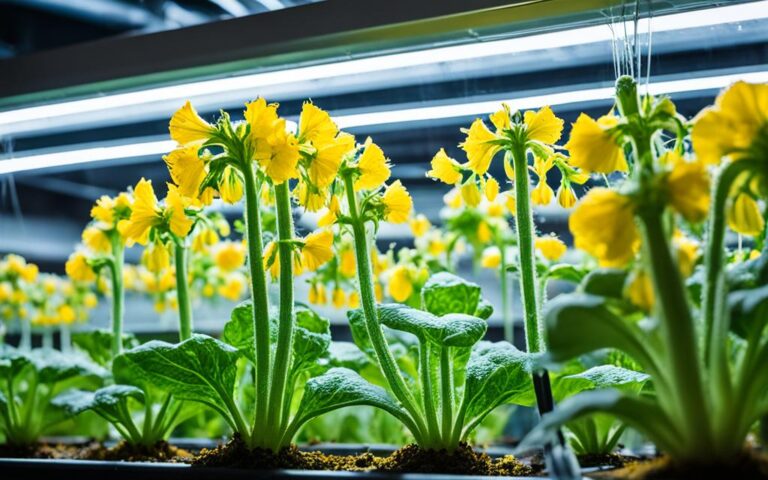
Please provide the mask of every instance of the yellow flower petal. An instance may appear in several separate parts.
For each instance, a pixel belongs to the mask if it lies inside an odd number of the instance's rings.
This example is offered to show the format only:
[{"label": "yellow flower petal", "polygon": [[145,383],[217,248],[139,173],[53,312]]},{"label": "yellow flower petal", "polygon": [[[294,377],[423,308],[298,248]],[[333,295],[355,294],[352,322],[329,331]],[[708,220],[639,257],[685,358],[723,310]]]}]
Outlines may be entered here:
[{"label": "yellow flower petal", "polygon": [[234,167],[228,166],[224,169],[218,188],[222,201],[229,204],[234,204],[240,201],[243,195],[243,182],[238,171]]},{"label": "yellow flower petal", "polygon": [[409,222],[411,230],[414,236],[418,238],[422,236],[427,233],[431,226],[431,224],[428,218],[422,214],[419,214]]},{"label": "yellow flower petal", "polygon": [[178,187],[183,195],[192,198],[197,198],[200,194],[200,186],[206,175],[205,168],[205,162],[198,156],[198,147],[187,147],[177,149],[163,157],[173,181]]},{"label": "yellow flower petal", "polygon": [[217,267],[223,271],[228,272],[239,269],[245,264],[246,256],[245,246],[240,242],[225,241],[219,244],[215,251],[214,260]]},{"label": "yellow flower petal", "polygon": [[561,184],[557,191],[557,200],[559,204],[562,208],[569,209],[574,207],[576,203],[577,199],[575,194],[573,190],[570,186],[566,186],[565,184]]},{"label": "yellow flower petal", "polygon": [[672,166],[672,170],[667,177],[667,193],[671,206],[689,222],[701,222],[707,215],[710,204],[710,178],[704,163],[700,161],[688,162],[675,152],[667,152],[661,160],[664,163],[668,162]]},{"label": "yellow flower petal", "polygon": [[431,161],[431,170],[427,172],[427,176],[447,184],[452,185],[457,183],[462,180],[461,168],[458,162],[447,155],[447,154],[442,147],[435,155]]},{"label": "yellow flower petal", "polygon": [[110,239],[104,231],[96,227],[87,227],[82,233],[82,240],[86,247],[87,247],[94,252],[99,253],[107,253],[111,251],[112,247]]},{"label": "yellow flower petal", "polygon": [[524,121],[527,127],[527,136],[529,140],[535,140],[545,144],[554,144],[559,140],[562,133],[564,121],[556,116],[548,105],[535,112],[527,110],[524,114]]},{"label": "yellow flower petal", "polygon": [[413,293],[413,287],[407,267],[398,264],[393,270],[388,285],[388,293],[396,302],[405,302]]},{"label": "yellow flower petal", "polygon": [[611,173],[615,171],[626,172],[628,168],[622,147],[618,145],[607,128],[616,123],[615,117],[609,116],[603,116],[597,121],[582,112],[573,125],[569,141],[565,146],[570,152],[570,163],[588,172]]},{"label": "yellow flower petal", "polygon": [[319,108],[310,102],[305,102],[302,107],[302,111],[299,118],[299,138],[303,141],[309,141],[316,145],[321,144],[326,144],[332,141],[338,132],[338,128],[327,112]]},{"label": "yellow flower petal", "polygon": [[132,211],[129,221],[119,229],[121,234],[127,238],[138,243],[145,244],[150,228],[162,222],[162,214],[150,180],[142,178],[137,184],[134,189],[134,201],[132,205]]},{"label": "yellow flower petal", "polygon": [[355,140],[353,136],[342,132],[335,138],[325,143],[317,145],[317,153],[309,165],[308,174],[311,182],[319,188],[324,188],[328,186],[335,180],[343,157],[355,148]]},{"label": "yellow flower petal", "polygon": [[397,181],[387,187],[382,197],[382,202],[385,207],[385,220],[394,223],[402,223],[407,221],[413,206],[412,200],[408,192],[398,179]]},{"label": "yellow flower petal", "polygon": [[752,197],[745,193],[739,192],[731,202],[727,215],[729,227],[736,232],[744,235],[757,236],[761,234],[765,227],[765,221],[759,206],[757,202]]},{"label": "yellow flower petal", "polygon": [[547,184],[545,180],[541,180],[538,184],[531,192],[531,202],[535,205],[545,206],[550,204],[554,196],[554,192],[551,187]]},{"label": "yellow flower petal", "polygon": [[314,271],[333,257],[332,245],[333,243],[333,232],[329,229],[323,229],[311,233],[305,237],[302,249],[302,264],[308,271]]},{"label": "yellow flower petal", "polygon": [[175,112],[170,120],[169,129],[171,138],[179,144],[183,146],[200,145],[210,139],[215,130],[214,127],[200,117],[189,101],[187,101],[184,106]]},{"label": "yellow flower petal", "polygon": [[486,197],[488,201],[493,202],[496,198],[498,196],[500,187],[498,181],[494,178],[490,177],[486,182],[484,191]]},{"label": "yellow flower petal", "polygon": [[558,238],[553,236],[536,237],[535,244],[535,248],[547,259],[551,261],[555,261],[561,258],[565,253],[567,249],[566,245]]},{"label": "yellow flower petal", "polygon": [[483,252],[481,258],[481,267],[489,269],[498,269],[501,264],[501,253],[498,247],[493,246],[491,247],[487,247]]},{"label": "yellow flower petal", "polygon": [[476,119],[472,124],[468,130],[464,130],[467,135],[466,140],[459,145],[467,154],[468,162],[467,166],[478,175],[483,175],[488,171],[491,161],[496,154],[501,150],[501,146],[493,142],[499,141],[499,137],[489,130],[481,119]]},{"label": "yellow flower petal", "polygon": [[389,165],[381,148],[374,143],[368,141],[358,161],[359,176],[354,185],[354,190],[370,190],[380,187],[385,181],[389,179],[391,173]]},{"label": "yellow flower petal", "polygon": [[482,199],[480,191],[474,181],[470,181],[461,186],[461,199],[470,207],[477,207],[480,203]]},{"label": "yellow flower petal", "polygon": [[169,230],[175,235],[181,238],[185,238],[190,231],[194,222],[185,214],[185,201],[176,188],[169,187],[169,191],[165,200],[166,206],[166,212],[170,214],[169,220]]},{"label": "yellow flower petal", "polygon": [[170,267],[170,254],[167,247],[161,243],[151,243],[144,251],[142,255],[142,263],[150,272],[159,273]]}]

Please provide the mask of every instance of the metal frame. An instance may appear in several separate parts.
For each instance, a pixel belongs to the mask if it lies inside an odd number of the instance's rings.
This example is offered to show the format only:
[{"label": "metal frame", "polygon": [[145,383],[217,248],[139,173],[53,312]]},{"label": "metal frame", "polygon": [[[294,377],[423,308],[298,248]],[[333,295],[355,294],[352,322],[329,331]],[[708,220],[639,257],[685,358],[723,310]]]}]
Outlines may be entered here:
[{"label": "metal frame", "polygon": [[[139,89],[149,85],[173,84],[186,80],[273,69],[283,65],[301,65],[368,56],[375,53],[413,49],[427,45],[482,41],[493,36],[523,34],[532,30],[540,31],[555,30],[578,23],[582,25],[605,22],[605,13],[631,0],[394,0],[327,0],[318,3],[185,28],[144,35],[112,38],[0,61],[0,109],[96,95],[111,91]],[[656,12],[697,8],[706,5],[732,3],[712,0],[647,0]]]}]

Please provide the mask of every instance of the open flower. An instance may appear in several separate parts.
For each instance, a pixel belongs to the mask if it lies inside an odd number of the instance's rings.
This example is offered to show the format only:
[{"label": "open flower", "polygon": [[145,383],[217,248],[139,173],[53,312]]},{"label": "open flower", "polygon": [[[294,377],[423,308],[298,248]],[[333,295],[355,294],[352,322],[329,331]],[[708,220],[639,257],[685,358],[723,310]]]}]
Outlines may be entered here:
[{"label": "open flower", "polygon": [[218,186],[219,193],[223,202],[230,204],[235,204],[243,197],[243,183],[237,170],[234,167],[228,166],[224,168],[221,180]]},{"label": "open flower", "polygon": [[707,164],[718,164],[724,156],[732,156],[737,159],[743,157],[746,151],[754,145],[757,138],[768,136],[768,84],[752,84],[741,81],[735,83],[718,95],[715,105],[704,110],[695,118],[691,136],[694,149],[698,159]]},{"label": "open flower", "polygon": [[627,172],[628,167],[622,146],[618,144],[611,130],[618,122],[618,118],[612,115],[605,115],[596,120],[582,113],[572,127],[569,141],[565,146],[570,154],[570,160],[572,164],[588,172],[595,172],[608,174],[616,171]]},{"label": "open flower", "polygon": [[134,201],[130,218],[121,230],[124,236],[141,244],[146,244],[150,229],[166,224],[171,232],[179,237],[186,237],[192,226],[193,221],[186,216],[184,209],[184,201],[176,188],[169,187],[165,208],[159,205],[150,181],[142,178],[134,189]]},{"label": "open flower", "polygon": [[535,248],[547,259],[551,261],[559,260],[565,253],[567,249],[566,245],[557,237],[550,235],[551,236],[538,237],[535,241]]},{"label": "open flower", "polygon": [[483,121],[478,118],[472,124],[469,129],[462,129],[467,135],[466,140],[458,145],[467,153],[468,162],[467,166],[473,172],[478,175],[483,175],[488,171],[492,158],[500,151],[502,147],[500,143],[501,137],[489,130]]},{"label": "open flower", "polygon": [[322,229],[311,233],[305,237],[303,246],[301,250],[302,258],[302,264],[308,271],[314,271],[333,257],[332,245],[333,243],[333,232],[329,229]]},{"label": "open flower", "polygon": [[417,238],[421,237],[429,231],[431,224],[428,218],[422,214],[418,214],[415,218],[411,219],[409,223],[413,235]]},{"label": "open flower", "polygon": [[524,122],[526,126],[526,135],[527,139],[550,145],[555,143],[560,139],[563,129],[564,121],[556,116],[549,106],[546,106],[537,111],[533,111],[529,110],[524,113]]},{"label": "open flower", "polygon": [[585,251],[596,257],[602,266],[623,266],[634,257],[635,250],[640,238],[633,217],[634,208],[629,198],[615,191],[604,188],[594,188],[588,192],[574,210],[569,220],[569,227],[574,237],[574,243],[575,247]]},{"label": "open flower", "polygon": [[391,173],[388,161],[380,147],[368,139],[365,144],[364,149],[358,160],[357,167],[359,172],[359,176],[354,184],[354,190],[370,190],[380,187],[385,181],[389,179]]},{"label": "open flower", "polygon": [[690,222],[699,222],[705,219],[709,209],[710,197],[710,179],[705,164],[700,161],[686,161],[680,154],[673,152],[668,152],[661,158],[662,164],[667,162],[673,167],[667,178],[667,196],[672,207]]},{"label": "open flower", "polygon": [[355,140],[353,135],[342,132],[337,137],[329,139],[326,143],[316,144],[316,152],[309,165],[308,174],[310,180],[317,188],[326,188],[335,180],[343,157],[355,148]]},{"label": "open flower", "polygon": [[382,202],[384,206],[386,221],[394,223],[403,223],[407,221],[413,206],[412,200],[408,192],[398,179],[387,187],[382,197]]},{"label": "open flower", "polygon": [[338,128],[327,112],[321,109],[310,102],[304,102],[299,119],[298,132],[299,139],[303,142],[311,142],[316,146],[320,144],[326,144],[332,141],[338,132]]},{"label": "open flower", "polygon": [[149,271],[157,274],[162,272],[170,266],[170,255],[166,246],[160,242],[153,242],[145,249],[142,255],[142,262]]},{"label": "open flower", "polygon": [[629,276],[625,290],[625,295],[630,302],[644,311],[649,312],[653,306],[654,302],[654,295],[652,282],[648,274],[643,270],[636,270]]},{"label": "open flower", "polygon": [[388,285],[388,293],[396,302],[405,302],[413,293],[413,285],[410,273],[407,266],[399,265],[393,268]]},{"label": "open flower", "polygon": [[182,195],[192,198],[198,198],[200,195],[200,187],[206,175],[205,167],[205,163],[198,153],[198,147],[182,147],[171,152],[163,157],[173,181],[178,187]]},{"label": "open flower", "polygon": [[214,255],[214,259],[217,267],[223,271],[228,272],[238,269],[244,265],[246,258],[245,246],[240,242],[225,241],[227,242],[221,242],[217,247]]},{"label": "open flower", "polygon": [[171,138],[182,146],[200,145],[206,142],[215,132],[215,127],[210,124],[201,118],[189,101],[187,101],[184,106],[174,113],[170,121],[169,128]]},{"label": "open flower", "polygon": [[461,167],[457,161],[447,155],[447,154],[442,147],[431,160],[431,170],[427,172],[427,176],[440,181],[446,184],[453,185],[458,183],[462,180]]},{"label": "open flower", "polygon": [[82,233],[82,240],[86,247],[96,253],[106,253],[110,252],[112,247],[110,239],[106,233],[101,229],[94,226],[89,226]]},{"label": "open flower", "polygon": [[96,280],[96,275],[92,268],[88,263],[87,258],[82,252],[74,252],[69,257],[65,265],[66,274],[74,281],[91,282]]},{"label": "open flower", "polygon": [[285,119],[280,119],[276,122],[272,133],[262,141],[258,143],[258,147],[255,151],[254,157],[261,167],[266,175],[276,184],[280,184],[292,178],[298,178],[298,172],[297,167],[300,157],[298,140],[286,131],[285,123]]},{"label": "open flower", "polygon": [[[461,186],[460,190],[461,194],[460,199],[462,199],[467,206],[472,207],[476,207],[480,204],[482,199],[480,191],[477,186],[473,181],[470,181]],[[456,207],[452,207],[457,209],[460,204]]]}]

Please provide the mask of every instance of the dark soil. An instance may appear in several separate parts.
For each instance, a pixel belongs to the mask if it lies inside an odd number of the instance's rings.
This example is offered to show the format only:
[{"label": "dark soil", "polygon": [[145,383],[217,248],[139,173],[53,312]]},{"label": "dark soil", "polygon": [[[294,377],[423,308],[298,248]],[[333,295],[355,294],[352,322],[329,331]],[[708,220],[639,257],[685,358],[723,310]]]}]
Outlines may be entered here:
[{"label": "dark soil", "polygon": [[212,450],[203,449],[193,462],[194,466],[249,468],[266,470],[278,468],[312,470],[349,471],[374,471],[400,473],[450,473],[501,476],[527,476],[536,473],[533,469],[510,456],[494,459],[483,453],[475,453],[468,444],[462,444],[453,454],[445,451],[424,450],[415,445],[409,445],[396,451],[388,457],[377,457],[370,453],[363,453],[355,455],[330,455],[319,452],[300,451],[294,444],[275,454],[265,449],[249,450],[239,438],[235,437],[231,441]]},{"label": "dark soil", "polygon": [[105,447],[104,445],[98,444],[88,449],[84,449],[78,458],[88,460],[126,461],[155,462],[188,462],[192,460],[193,454],[185,450],[176,447],[164,441],[161,441],[152,446],[131,445],[123,441],[112,447]]},{"label": "dark soil", "polygon": [[26,446],[0,445],[0,458],[19,458],[42,459],[66,459],[81,458],[82,453],[93,448],[98,448],[99,444],[94,442],[86,444],[68,444],[62,443],[56,444],[40,443]]},{"label": "dark soil", "polygon": [[607,454],[593,454],[577,455],[578,461],[581,467],[585,468],[607,466],[618,468],[622,467],[630,463],[638,462],[640,460],[638,457],[621,455],[616,453],[609,453]]},{"label": "dark soil", "polygon": [[602,479],[643,480],[699,480],[709,478],[720,479],[761,480],[768,479],[768,459],[765,455],[752,452],[745,452],[742,456],[736,459],[729,465],[718,464],[708,465],[703,464],[689,465],[673,463],[668,457],[661,457],[650,460],[631,463],[620,469],[591,474],[592,477]]}]

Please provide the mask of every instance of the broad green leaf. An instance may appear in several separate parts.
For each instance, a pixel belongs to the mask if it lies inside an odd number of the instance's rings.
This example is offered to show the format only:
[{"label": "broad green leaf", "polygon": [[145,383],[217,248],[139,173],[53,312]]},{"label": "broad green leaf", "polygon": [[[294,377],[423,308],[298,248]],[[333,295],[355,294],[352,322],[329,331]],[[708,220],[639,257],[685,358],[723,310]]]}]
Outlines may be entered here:
[{"label": "broad green leaf", "polygon": [[462,313],[470,315],[475,314],[481,297],[481,290],[478,285],[448,272],[439,272],[428,279],[421,292],[423,306],[425,310],[437,316],[441,316],[452,313]]},{"label": "broad green leaf", "polygon": [[65,392],[54,399],[52,403],[55,405],[64,407],[69,414],[76,415],[87,410],[92,410],[109,419],[120,418],[125,407],[125,403],[131,398],[143,404],[145,400],[143,391],[136,387],[127,385],[110,385],[93,392],[75,389]]},{"label": "broad green leaf", "polygon": [[731,320],[731,330],[742,338],[749,339],[758,338],[768,322],[768,284],[758,288],[745,290],[739,290],[732,292],[728,295],[728,301]]},{"label": "broad green leaf", "polygon": [[599,268],[592,271],[585,276],[580,286],[581,293],[612,298],[622,299],[625,282],[628,275],[626,271],[618,269]]},{"label": "broad green leaf", "polygon": [[[91,360],[104,367],[108,365],[112,358],[112,343],[113,335],[111,331],[101,329],[85,332],[77,332],[72,335],[72,342],[78,349],[84,352],[89,356]],[[123,349],[131,349],[138,345],[139,343],[134,334],[128,333],[123,333]]]},{"label": "broad green leaf", "polygon": [[194,335],[193,337],[176,345],[158,341],[149,342],[124,353],[115,358],[113,368],[117,382],[136,386],[144,390],[151,386],[157,387],[171,394],[178,400],[187,400],[204,403],[220,412],[231,405],[237,371],[237,361],[242,355],[237,349],[223,342],[204,335]]},{"label": "broad green leaf", "polygon": [[468,427],[466,434],[489,413],[498,406],[505,403],[512,403],[522,405],[531,405],[534,401],[533,385],[531,379],[532,356],[520,351],[508,342],[482,342],[475,347],[467,364],[465,390],[463,403],[465,407],[465,423]]},{"label": "broad green leaf", "polygon": [[[222,332],[222,341],[240,350],[246,358],[255,364],[254,321],[251,300],[247,300],[237,305],[231,312],[230,320],[226,323]],[[270,313],[270,343],[274,344],[277,338],[276,317]]]},{"label": "broad green leaf", "polygon": [[556,280],[567,281],[572,283],[579,284],[585,277],[589,271],[581,267],[569,264],[557,264],[550,267],[546,273],[548,278],[552,280]]},{"label": "broad green leaf", "polygon": [[38,375],[38,381],[42,384],[53,384],[77,377],[101,378],[105,378],[109,376],[109,372],[103,368],[83,356],[72,354],[65,354],[57,350],[43,349],[37,349],[29,353],[30,357]]},{"label": "broad green leaf", "polygon": [[370,384],[354,371],[344,368],[333,368],[324,374],[310,379],[306,384],[299,408],[297,416],[292,423],[292,430],[294,431],[305,422],[324,413],[341,408],[350,406],[367,405],[380,408],[399,418],[407,420],[407,415],[387,393],[383,388]]},{"label": "broad green leaf", "polygon": [[484,298],[481,298],[473,315],[482,319],[486,320],[491,317],[494,311],[493,305],[489,301]]},{"label": "broad green leaf", "polygon": [[558,405],[556,409],[544,416],[540,422],[523,440],[515,451],[521,452],[534,447],[542,446],[551,440],[557,429],[563,426],[568,422],[596,413],[604,413],[612,415],[644,434],[660,448],[666,451],[673,451],[678,441],[674,430],[673,423],[659,406],[650,398],[642,397],[612,389],[583,392],[567,399]]},{"label": "broad green leaf", "polygon": [[579,373],[557,377],[552,381],[552,387],[555,400],[559,402],[582,391],[599,389],[612,387],[622,390],[638,392],[649,378],[647,374],[611,365],[600,365]]},{"label": "broad green leaf", "polygon": [[22,351],[11,347],[3,349],[0,353],[0,378],[14,378],[20,374],[26,367],[31,365],[32,361],[29,355]]},{"label": "broad green leaf", "polygon": [[304,306],[297,306],[295,310],[296,324],[293,348],[295,364],[302,365],[313,364],[327,352],[331,343],[330,322],[327,318],[322,317],[312,310]]},{"label": "broad green leaf", "polygon": [[367,330],[365,318],[362,309],[353,309],[347,311],[347,316],[353,341],[357,345],[360,350],[367,354],[370,358],[375,359],[375,353]]},{"label": "broad green leaf", "polygon": [[487,328],[487,323],[479,318],[464,314],[449,314],[439,317],[427,312],[419,310],[400,304],[384,304],[377,307],[380,322],[392,329],[403,331],[413,334],[422,341],[429,341],[441,346],[469,347],[478,342],[484,335]]},{"label": "broad green leaf", "polygon": [[638,324],[632,323],[614,314],[606,305],[607,300],[602,297],[578,293],[562,295],[549,302],[544,314],[546,324],[548,352],[549,357],[558,362],[570,359],[602,348],[613,348],[624,351],[641,364],[647,371],[654,364],[647,343],[653,340],[648,332],[643,331]]}]

